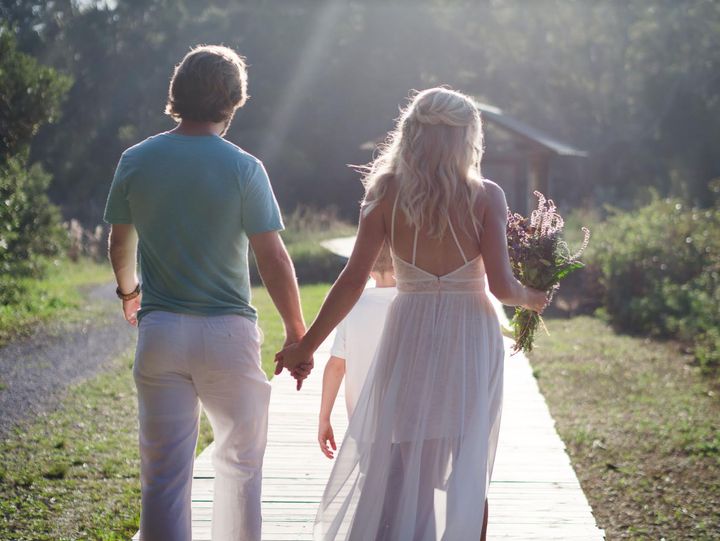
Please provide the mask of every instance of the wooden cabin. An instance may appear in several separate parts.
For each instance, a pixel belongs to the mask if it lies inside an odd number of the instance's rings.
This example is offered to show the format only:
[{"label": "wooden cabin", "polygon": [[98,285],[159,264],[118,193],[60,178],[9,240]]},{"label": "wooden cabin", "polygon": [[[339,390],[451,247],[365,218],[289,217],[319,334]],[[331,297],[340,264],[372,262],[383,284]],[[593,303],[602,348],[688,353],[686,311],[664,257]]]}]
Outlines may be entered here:
[{"label": "wooden cabin", "polygon": [[[570,161],[586,157],[587,153],[557,140],[549,135],[506,114],[498,108],[487,104],[478,103],[483,122],[485,152],[482,161],[482,175],[499,183],[505,191],[509,206],[513,211],[526,214],[535,207],[538,199],[532,194],[536,189],[549,197],[556,197],[552,189],[551,180],[557,176],[568,176],[567,170],[572,171],[572,175],[580,174],[578,167],[568,167]],[[360,148],[366,151],[374,149],[385,138],[381,137],[375,140],[364,143]]]},{"label": "wooden cabin", "polygon": [[505,191],[509,206],[512,210],[525,214],[538,203],[533,193],[536,189],[549,197],[553,197],[551,182],[553,169],[559,169],[562,161],[586,157],[587,153],[555,139],[547,134],[512,117],[493,106],[481,103],[477,105],[481,111],[485,140],[485,151],[482,162],[482,173],[484,177],[492,179],[502,185]]}]

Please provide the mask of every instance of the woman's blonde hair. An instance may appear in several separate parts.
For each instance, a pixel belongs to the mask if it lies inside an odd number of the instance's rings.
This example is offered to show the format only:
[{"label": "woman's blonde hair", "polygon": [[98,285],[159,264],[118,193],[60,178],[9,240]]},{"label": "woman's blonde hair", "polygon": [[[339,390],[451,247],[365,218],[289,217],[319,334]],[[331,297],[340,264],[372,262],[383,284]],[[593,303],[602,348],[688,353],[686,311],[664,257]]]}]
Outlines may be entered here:
[{"label": "woman's blonde hair", "polygon": [[399,192],[398,206],[404,213],[410,225],[419,228],[427,226],[428,235],[439,238],[445,234],[450,208],[458,216],[470,215],[476,228],[480,228],[473,209],[482,185],[480,167],[483,149],[483,137],[479,111],[471,97],[445,87],[437,87],[418,92],[402,112],[395,128],[389,135],[375,160],[363,168],[365,192],[364,205],[372,204],[383,198],[392,179],[396,179]]},{"label": "woman's blonde hair", "polygon": [[193,48],[175,68],[170,84],[165,112],[176,120],[184,119],[207,122],[229,122],[238,107],[242,107],[247,99],[247,69],[244,59],[233,50],[225,46],[201,45]]}]

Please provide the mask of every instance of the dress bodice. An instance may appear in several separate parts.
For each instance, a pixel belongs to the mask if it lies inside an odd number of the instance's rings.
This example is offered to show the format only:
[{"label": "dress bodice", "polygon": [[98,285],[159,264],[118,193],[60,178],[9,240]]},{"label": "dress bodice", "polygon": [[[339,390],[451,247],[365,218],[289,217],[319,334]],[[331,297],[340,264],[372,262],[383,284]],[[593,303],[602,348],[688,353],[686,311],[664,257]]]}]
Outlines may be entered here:
[{"label": "dress bodice", "polygon": [[456,269],[441,276],[435,275],[416,266],[393,253],[393,258],[398,292],[422,293],[427,292],[452,292],[456,293],[477,292],[484,292],[486,287],[485,270],[481,255],[468,261]]},{"label": "dress bodice", "polygon": [[[415,227],[412,254],[412,262],[400,258],[395,252],[395,238],[394,234],[399,191],[395,199],[392,212],[390,240],[398,292],[404,293],[433,293],[442,292],[453,293],[486,292],[486,277],[484,264],[481,254],[472,259],[468,259],[458,240],[452,221],[448,219],[448,227],[458,251],[462,257],[464,264],[452,271],[440,276],[431,273],[417,266],[416,261],[418,238],[419,230]],[[473,221],[476,235],[479,241],[479,233]]]}]

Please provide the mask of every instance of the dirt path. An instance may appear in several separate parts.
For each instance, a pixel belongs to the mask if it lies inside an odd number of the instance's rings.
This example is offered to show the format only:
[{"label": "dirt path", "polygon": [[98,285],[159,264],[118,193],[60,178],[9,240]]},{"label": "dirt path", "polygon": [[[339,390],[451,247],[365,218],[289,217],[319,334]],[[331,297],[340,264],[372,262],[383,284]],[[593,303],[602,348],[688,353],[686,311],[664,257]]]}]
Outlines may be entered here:
[{"label": "dirt path", "polygon": [[38,328],[31,336],[13,342],[0,349],[0,378],[3,387],[0,391],[0,437],[4,436],[21,420],[38,415],[51,409],[57,404],[67,386],[80,382],[109,367],[114,359],[135,344],[136,330],[126,323],[121,316],[118,303],[114,298],[114,283],[90,288],[86,293],[86,303],[82,309],[88,317],[76,324],[51,323]]}]

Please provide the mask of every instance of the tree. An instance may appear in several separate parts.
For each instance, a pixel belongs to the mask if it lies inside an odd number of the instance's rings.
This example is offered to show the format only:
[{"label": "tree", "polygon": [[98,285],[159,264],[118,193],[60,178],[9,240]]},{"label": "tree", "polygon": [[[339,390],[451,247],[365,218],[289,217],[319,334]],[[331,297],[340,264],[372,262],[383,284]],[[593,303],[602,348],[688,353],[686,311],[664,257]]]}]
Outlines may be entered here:
[{"label": "tree", "polygon": [[0,154],[0,303],[15,302],[22,291],[22,277],[39,276],[44,268],[44,258],[57,254],[61,249],[64,237],[58,208],[51,204],[46,193],[51,178],[38,164],[28,167],[28,148],[32,138],[42,124],[54,121],[59,113],[62,96],[71,83],[69,78],[39,64],[35,59],[17,51],[14,35],[5,28],[0,27]]},{"label": "tree", "polygon": [[42,66],[33,57],[18,52],[13,34],[5,27],[0,27],[0,57],[3,61],[0,65],[0,163],[15,155],[27,153],[29,144],[41,125],[56,120],[60,113],[61,99],[71,85],[71,79],[48,67]]},{"label": "tree", "polygon": [[707,181],[720,175],[720,156],[713,147],[720,133],[720,3],[712,0],[639,0],[632,2],[592,2],[573,0],[512,1],[436,0],[365,2],[357,0],[305,2],[142,0],[78,2],[71,0],[0,0],[2,15],[13,24],[21,47],[43,62],[73,74],[75,82],[62,109],[67,112],[59,123],[42,129],[33,143],[32,156],[54,173],[51,194],[68,215],[96,224],[100,218],[114,165],[124,148],[173,125],[162,113],[171,68],[194,43],[226,43],[249,57],[251,102],[238,115],[227,137],[266,161],[281,204],[290,211],[296,204],[339,205],[346,216],[355,218],[362,189],[356,175],[344,164],[366,162],[371,156],[359,146],[387,132],[408,90],[444,83],[474,95],[590,153],[579,177],[556,183],[564,203],[576,203],[584,197],[632,206],[652,185],[663,195],[680,195],[700,204],[708,203]]}]

